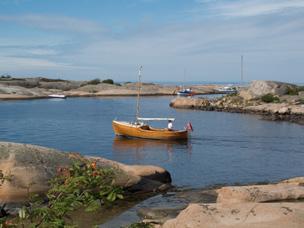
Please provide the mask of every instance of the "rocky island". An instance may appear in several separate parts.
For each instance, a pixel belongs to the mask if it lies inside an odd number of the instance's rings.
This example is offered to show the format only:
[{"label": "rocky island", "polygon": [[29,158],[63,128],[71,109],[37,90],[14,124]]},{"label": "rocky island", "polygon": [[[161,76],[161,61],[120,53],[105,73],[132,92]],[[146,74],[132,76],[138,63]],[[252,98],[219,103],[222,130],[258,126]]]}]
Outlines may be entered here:
[{"label": "rocky island", "polygon": [[241,113],[247,113],[261,115],[266,119],[275,120],[284,120],[304,124],[304,87],[281,82],[269,81],[253,81],[248,87],[240,88],[238,94],[232,94],[215,99],[197,98],[177,98],[171,101],[170,106],[174,108],[195,109],[207,111],[219,111]]},{"label": "rocky island", "polygon": [[[48,98],[48,95],[55,94],[61,94],[70,97],[87,97],[110,96],[133,96],[137,95],[138,87],[137,82],[116,83],[111,79],[99,80],[101,79],[94,79],[90,81],[74,81],[58,79],[50,79],[41,77],[31,78],[13,78],[9,76],[2,76],[0,79],[0,100],[21,99],[31,99]],[[141,88],[141,96],[148,96],[176,95],[179,88],[173,85],[163,85],[151,83],[142,83]],[[207,94],[215,92],[216,85],[194,85],[190,87],[195,91],[196,94]]]}]

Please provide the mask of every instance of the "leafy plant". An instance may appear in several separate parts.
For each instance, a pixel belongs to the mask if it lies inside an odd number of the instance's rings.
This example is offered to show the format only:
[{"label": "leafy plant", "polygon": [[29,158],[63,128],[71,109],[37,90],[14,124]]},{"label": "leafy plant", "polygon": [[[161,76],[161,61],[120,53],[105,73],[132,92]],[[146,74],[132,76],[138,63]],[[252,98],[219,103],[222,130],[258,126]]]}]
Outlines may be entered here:
[{"label": "leafy plant", "polygon": [[[12,223],[11,222],[8,218],[9,214],[7,210],[6,209],[6,204],[4,204],[0,206],[0,228],[9,227],[13,227]],[[8,176],[4,174],[2,170],[0,170],[0,188],[4,182],[7,181],[11,180],[11,176],[9,174]]]},{"label": "leafy plant", "polygon": [[276,103],[280,102],[280,99],[272,94],[267,94],[263,96],[262,95],[261,99],[263,102],[268,103]]},{"label": "leafy plant", "polygon": [[50,182],[51,187],[47,193],[45,199],[37,195],[32,196],[27,207],[23,207],[19,212],[19,224],[29,224],[34,227],[65,227],[69,224],[69,227],[75,227],[68,215],[71,212],[82,207],[87,212],[91,212],[96,210],[102,206],[108,206],[117,199],[123,199],[123,192],[121,188],[114,185],[113,179],[114,177],[114,170],[107,168],[103,168],[97,167],[96,162],[90,163],[75,163],[69,168],[58,168],[58,175]]}]

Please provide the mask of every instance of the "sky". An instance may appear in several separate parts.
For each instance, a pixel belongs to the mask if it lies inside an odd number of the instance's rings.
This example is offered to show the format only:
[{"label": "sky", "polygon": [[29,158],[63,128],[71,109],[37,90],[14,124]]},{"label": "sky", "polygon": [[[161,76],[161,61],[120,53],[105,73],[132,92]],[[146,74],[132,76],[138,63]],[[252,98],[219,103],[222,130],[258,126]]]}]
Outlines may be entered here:
[{"label": "sky", "polygon": [[0,75],[5,74],[21,77],[39,76],[75,80],[82,80],[111,78],[117,81],[137,81],[138,66],[143,65],[143,81],[176,81],[183,82],[192,81],[235,82],[241,80],[241,56],[244,55],[244,80],[274,80],[292,82],[304,82],[304,0],[0,0]]}]

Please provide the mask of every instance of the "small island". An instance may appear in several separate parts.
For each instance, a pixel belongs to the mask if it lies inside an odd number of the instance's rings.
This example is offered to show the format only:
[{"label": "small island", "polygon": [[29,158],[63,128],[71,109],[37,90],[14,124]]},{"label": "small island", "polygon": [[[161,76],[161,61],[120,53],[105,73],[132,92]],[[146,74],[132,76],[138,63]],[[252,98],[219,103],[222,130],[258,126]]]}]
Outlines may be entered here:
[{"label": "small island", "polygon": [[197,109],[205,111],[234,112],[232,113],[247,113],[259,115],[266,119],[273,120],[281,120],[304,124],[304,87],[293,84],[273,81],[254,81],[247,87],[240,87],[238,92],[214,99],[198,98],[177,98],[171,101],[170,106],[174,108],[191,109]]},{"label": "small island", "polygon": [[[0,79],[0,100],[38,99],[47,98],[50,94],[61,94],[67,97],[89,97],[112,96],[136,96],[138,92],[138,83],[136,82],[115,83],[112,79],[106,79],[102,80],[98,79],[94,79],[89,81],[74,81],[58,79],[51,79],[42,77],[28,78],[16,78],[9,76],[2,76]],[[179,87],[175,85],[164,85],[153,83],[141,83],[141,96],[159,96],[176,95],[179,89]],[[216,85],[193,85],[192,88],[196,94],[206,94],[215,93]]]}]

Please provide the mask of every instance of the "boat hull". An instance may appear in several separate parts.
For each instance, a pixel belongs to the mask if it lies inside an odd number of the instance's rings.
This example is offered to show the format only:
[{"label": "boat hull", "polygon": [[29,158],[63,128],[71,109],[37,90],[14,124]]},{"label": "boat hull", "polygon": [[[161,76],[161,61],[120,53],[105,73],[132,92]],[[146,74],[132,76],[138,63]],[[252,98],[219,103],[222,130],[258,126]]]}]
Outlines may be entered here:
[{"label": "boat hull", "polygon": [[147,125],[141,126],[143,125],[137,125],[126,122],[120,121],[113,121],[112,124],[113,129],[115,134],[117,135],[129,137],[143,138],[147,139],[168,140],[186,140],[188,137],[188,132],[185,130],[178,131],[165,129],[154,128],[150,127]]}]

